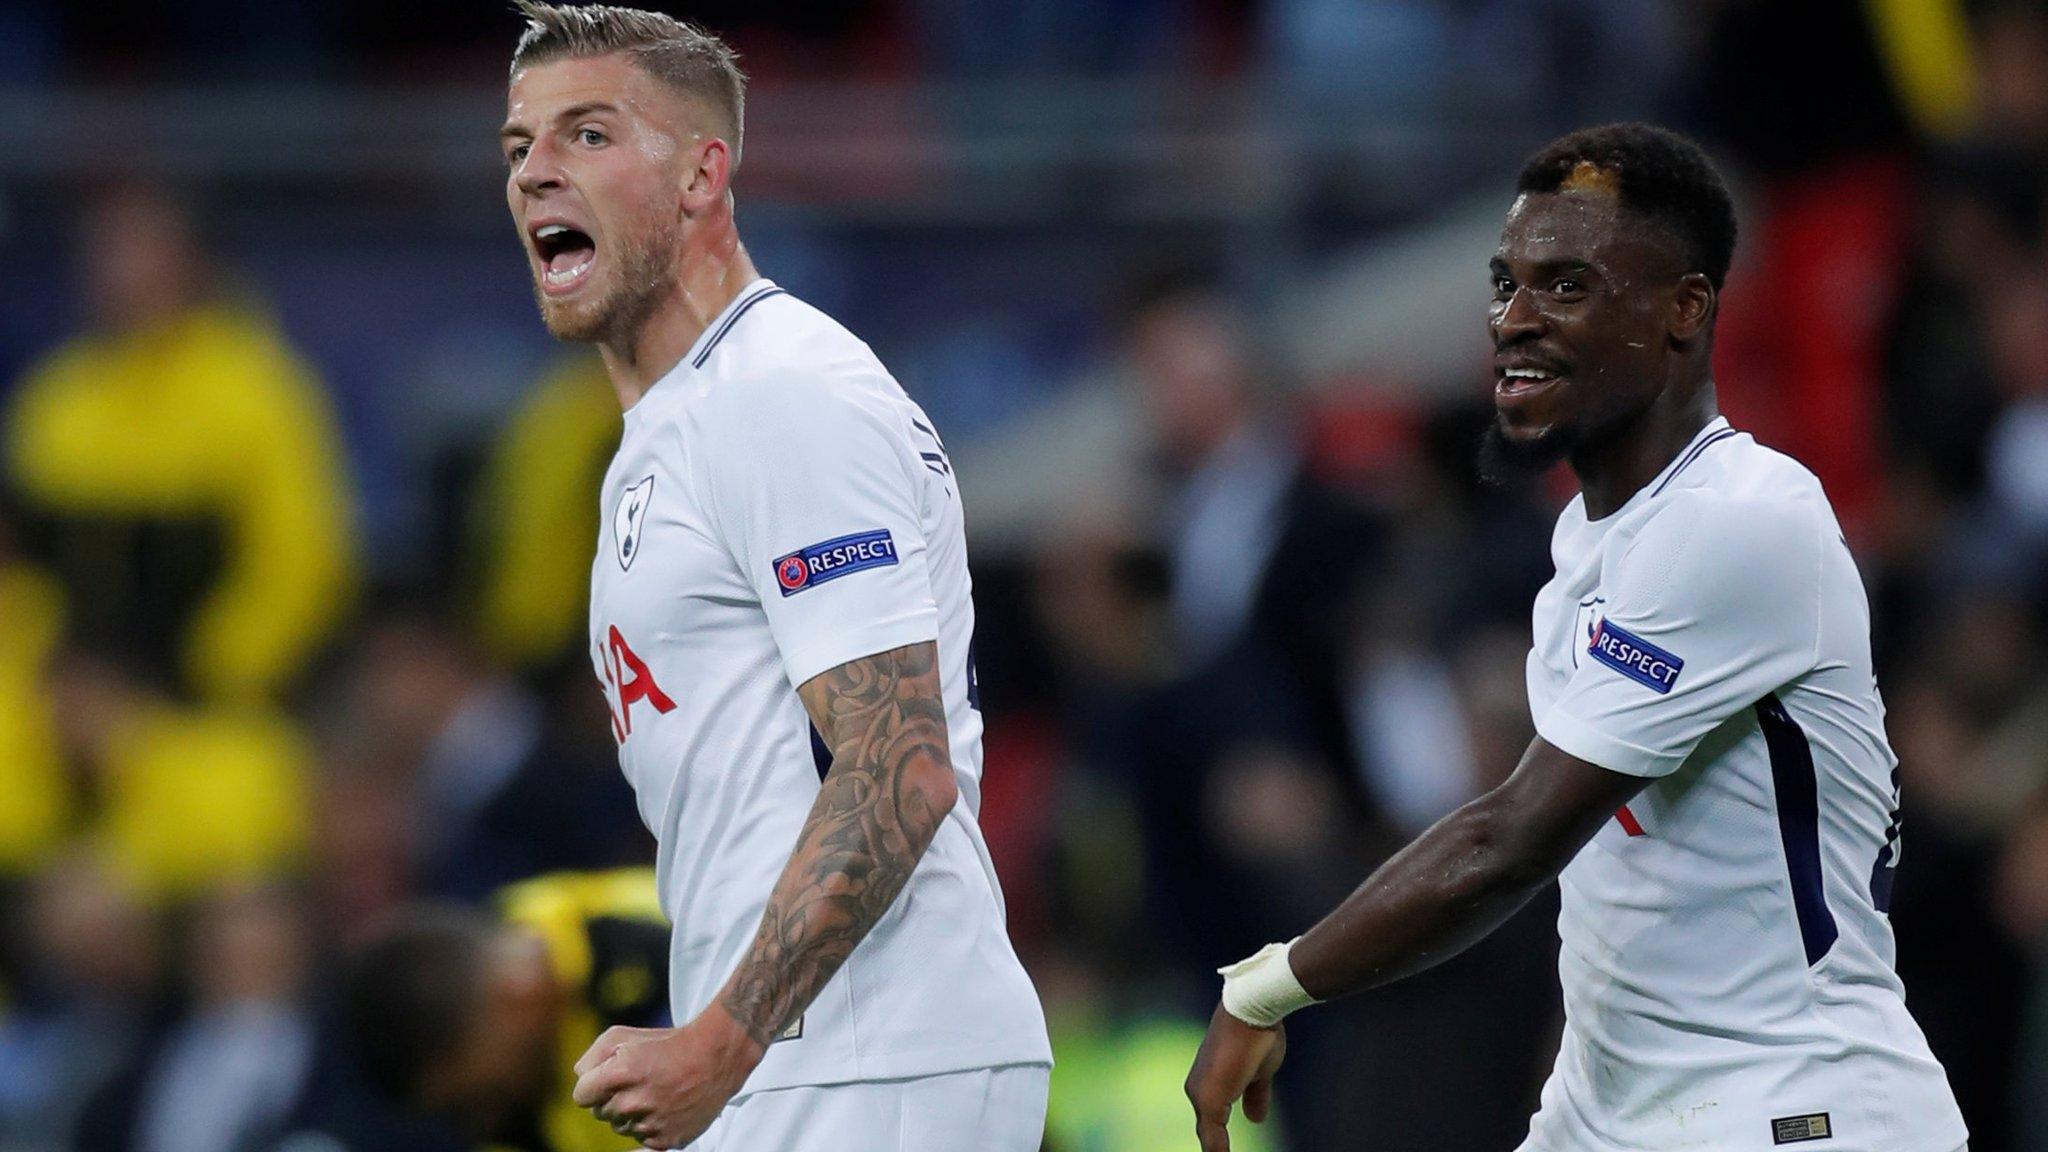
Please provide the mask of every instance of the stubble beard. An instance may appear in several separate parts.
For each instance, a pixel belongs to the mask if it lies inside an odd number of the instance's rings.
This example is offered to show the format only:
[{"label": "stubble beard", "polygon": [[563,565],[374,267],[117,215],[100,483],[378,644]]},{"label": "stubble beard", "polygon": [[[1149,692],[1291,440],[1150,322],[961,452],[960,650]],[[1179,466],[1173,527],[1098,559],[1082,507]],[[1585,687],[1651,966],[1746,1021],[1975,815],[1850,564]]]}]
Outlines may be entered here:
[{"label": "stubble beard", "polygon": [[632,348],[641,329],[662,303],[676,293],[675,253],[681,241],[673,225],[653,225],[645,234],[623,239],[618,246],[614,284],[606,294],[588,303],[579,301],[553,302],[546,296],[537,279],[533,288],[545,326],[555,339],[573,343],[596,343],[624,349]]},{"label": "stubble beard", "polygon": [[1543,473],[1571,456],[1579,439],[1574,429],[1566,425],[1553,425],[1530,437],[1524,438],[1511,437],[1502,418],[1498,414],[1488,426],[1479,446],[1477,465],[1481,481],[1490,486],[1505,487],[1523,479]]},{"label": "stubble beard", "polygon": [[1635,408],[1595,415],[1590,421],[1560,421],[1527,438],[1509,437],[1504,419],[1497,413],[1483,437],[1478,456],[1478,469],[1482,483],[1499,488],[1543,473],[1562,462],[1573,461],[1575,469],[1582,460],[1598,458],[1601,452],[1628,434],[1647,414],[1651,405],[1647,402]]}]

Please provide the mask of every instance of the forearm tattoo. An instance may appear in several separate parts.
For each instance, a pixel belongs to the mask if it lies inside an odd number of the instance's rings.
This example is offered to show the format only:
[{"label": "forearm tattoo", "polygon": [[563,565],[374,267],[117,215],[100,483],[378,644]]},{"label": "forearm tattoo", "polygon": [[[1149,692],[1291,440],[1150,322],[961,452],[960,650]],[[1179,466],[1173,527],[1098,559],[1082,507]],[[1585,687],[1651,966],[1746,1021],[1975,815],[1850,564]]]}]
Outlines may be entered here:
[{"label": "forearm tattoo", "polygon": [[758,1043],[773,1042],[814,998],[897,897],[949,811],[953,797],[945,711],[933,643],[926,642],[851,662],[807,681],[799,695],[834,757],[795,849],[772,894],[752,946],[722,993],[722,1004]]}]

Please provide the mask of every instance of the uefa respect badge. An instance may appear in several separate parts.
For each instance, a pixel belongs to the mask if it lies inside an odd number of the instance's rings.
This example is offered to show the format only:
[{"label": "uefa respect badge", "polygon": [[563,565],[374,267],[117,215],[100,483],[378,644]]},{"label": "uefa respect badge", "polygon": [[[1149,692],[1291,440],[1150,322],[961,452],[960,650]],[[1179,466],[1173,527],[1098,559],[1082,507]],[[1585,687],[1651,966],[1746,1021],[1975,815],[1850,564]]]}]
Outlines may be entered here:
[{"label": "uefa respect badge", "polygon": [[1593,633],[1588,648],[1589,654],[1602,663],[1661,694],[1669,694],[1684,666],[1683,660],[1603,618]]},{"label": "uefa respect badge", "polygon": [[834,538],[781,556],[773,562],[774,573],[782,595],[788,597],[822,583],[863,570],[894,565],[898,562],[895,544],[889,530],[879,529]]}]

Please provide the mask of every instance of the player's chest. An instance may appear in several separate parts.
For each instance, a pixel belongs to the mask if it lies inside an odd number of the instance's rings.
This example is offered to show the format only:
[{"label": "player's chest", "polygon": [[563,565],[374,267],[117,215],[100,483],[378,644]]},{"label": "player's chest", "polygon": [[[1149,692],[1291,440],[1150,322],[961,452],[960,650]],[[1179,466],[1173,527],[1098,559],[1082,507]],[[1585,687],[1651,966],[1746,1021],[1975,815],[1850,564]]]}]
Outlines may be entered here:
[{"label": "player's chest", "polygon": [[1557,696],[1583,663],[1610,606],[1609,590],[1603,578],[1603,550],[1597,546],[1555,556],[1560,565],[1552,580],[1539,593],[1533,611],[1533,650],[1541,684],[1531,683],[1532,690],[1542,689],[1545,698],[1535,702],[1543,705]]},{"label": "player's chest", "polygon": [[599,526],[591,569],[591,625],[593,642],[605,642],[614,628],[646,643],[677,644],[713,625],[751,597],[730,554],[705,515],[682,451],[656,451],[628,439],[608,470],[599,497]]}]

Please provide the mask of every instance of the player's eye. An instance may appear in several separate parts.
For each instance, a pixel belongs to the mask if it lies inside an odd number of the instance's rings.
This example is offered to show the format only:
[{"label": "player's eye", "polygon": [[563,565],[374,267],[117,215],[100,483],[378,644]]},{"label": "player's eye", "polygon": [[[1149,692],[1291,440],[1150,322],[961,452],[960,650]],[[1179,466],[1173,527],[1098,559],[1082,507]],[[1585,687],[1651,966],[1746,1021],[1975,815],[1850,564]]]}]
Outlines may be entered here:
[{"label": "player's eye", "polygon": [[605,135],[599,130],[592,128],[578,129],[578,139],[582,144],[592,147],[600,146],[607,142]]},{"label": "player's eye", "polygon": [[507,152],[507,163],[514,166],[524,160],[530,149],[530,144],[521,143],[513,146]]},{"label": "player's eye", "polygon": [[1553,289],[1556,294],[1564,296],[1574,296],[1583,294],[1585,290],[1583,285],[1578,281],[1567,278],[1555,282]]},{"label": "player's eye", "polygon": [[1504,299],[1512,295],[1515,286],[1512,280],[1505,276],[1494,276],[1493,281],[1493,290],[1496,297]]}]

